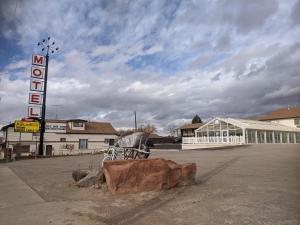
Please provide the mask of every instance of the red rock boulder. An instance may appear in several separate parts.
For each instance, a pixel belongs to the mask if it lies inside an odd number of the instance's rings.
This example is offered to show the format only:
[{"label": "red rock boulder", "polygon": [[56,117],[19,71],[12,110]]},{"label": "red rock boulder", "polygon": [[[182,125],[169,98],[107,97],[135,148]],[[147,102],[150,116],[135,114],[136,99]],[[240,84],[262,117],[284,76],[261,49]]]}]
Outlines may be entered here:
[{"label": "red rock boulder", "polygon": [[131,193],[157,190],[168,189],[176,186],[189,185],[193,184],[195,182],[196,168],[196,164],[192,163],[182,164],[180,165],[171,160],[159,159],[144,159],[140,160],[127,160],[105,161],[102,168],[106,181],[108,189],[112,194]]}]

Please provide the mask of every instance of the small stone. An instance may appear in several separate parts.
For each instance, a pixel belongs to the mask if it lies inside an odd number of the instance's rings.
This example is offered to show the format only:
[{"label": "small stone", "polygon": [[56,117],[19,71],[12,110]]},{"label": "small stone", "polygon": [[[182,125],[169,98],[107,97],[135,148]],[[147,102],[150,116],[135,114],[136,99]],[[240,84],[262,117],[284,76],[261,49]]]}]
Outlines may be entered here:
[{"label": "small stone", "polygon": [[87,176],[83,177],[82,179],[78,181],[76,185],[79,187],[89,187],[95,185],[102,184],[100,183],[101,173],[102,175],[101,171],[92,171],[88,173]]},{"label": "small stone", "polygon": [[77,182],[88,175],[88,172],[86,171],[79,170],[75,170],[72,172],[72,176],[74,180],[75,181]]}]

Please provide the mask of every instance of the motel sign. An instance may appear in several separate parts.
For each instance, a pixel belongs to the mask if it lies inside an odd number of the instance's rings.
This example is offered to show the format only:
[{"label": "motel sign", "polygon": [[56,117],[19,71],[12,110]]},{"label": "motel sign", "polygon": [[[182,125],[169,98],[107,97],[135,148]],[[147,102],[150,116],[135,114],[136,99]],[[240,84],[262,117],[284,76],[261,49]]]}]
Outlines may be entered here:
[{"label": "motel sign", "polygon": [[32,59],[31,77],[30,84],[29,103],[28,110],[28,117],[39,118],[41,117],[42,110],[41,107],[43,103],[44,80],[45,76],[45,57],[41,55],[34,55],[33,54]]}]

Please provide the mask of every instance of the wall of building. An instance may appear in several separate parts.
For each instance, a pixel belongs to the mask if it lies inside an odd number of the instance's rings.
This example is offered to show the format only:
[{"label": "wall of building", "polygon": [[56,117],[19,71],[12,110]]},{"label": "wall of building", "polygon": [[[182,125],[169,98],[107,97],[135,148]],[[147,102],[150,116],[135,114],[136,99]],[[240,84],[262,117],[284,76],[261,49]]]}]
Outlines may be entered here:
[{"label": "wall of building", "polygon": [[182,132],[182,137],[194,137],[195,135],[195,130],[197,129],[183,129],[181,130]]},{"label": "wall of building", "polygon": [[232,145],[224,144],[182,144],[182,150],[189,150],[206,149],[210,149],[226,147],[231,146],[229,147],[237,146],[241,146],[241,144],[235,144],[237,145],[231,144]]},{"label": "wall of building", "polygon": [[76,121],[69,121],[68,124],[70,128],[70,129],[75,130],[85,130],[85,124],[83,121],[82,124],[83,126],[82,127],[78,127],[74,126],[74,122]]},{"label": "wall of building", "polygon": [[[56,133],[52,133],[46,132],[45,135],[44,145],[52,145],[52,155],[68,155],[89,153],[93,153],[101,151],[108,146],[108,143],[105,143],[105,139],[116,139],[117,137],[116,135],[96,134],[76,134]],[[16,144],[20,143],[23,145],[30,145],[30,153],[22,155],[27,155],[37,152],[39,141],[39,134],[14,132],[14,128],[12,127],[7,128],[8,148],[13,148]],[[79,139],[88,139],[88,149],[79,149]],[[66,141],[61,141],[61,138],[65,138]]]},{"label": "wall of building", "polygon": [[276,120],[270,120],[273,122],[281,124],[287,126],[297,128],[299,128],[300,131],[300,127],[297,127],[297,125],[295,125],[295,119],[278,119]]}]

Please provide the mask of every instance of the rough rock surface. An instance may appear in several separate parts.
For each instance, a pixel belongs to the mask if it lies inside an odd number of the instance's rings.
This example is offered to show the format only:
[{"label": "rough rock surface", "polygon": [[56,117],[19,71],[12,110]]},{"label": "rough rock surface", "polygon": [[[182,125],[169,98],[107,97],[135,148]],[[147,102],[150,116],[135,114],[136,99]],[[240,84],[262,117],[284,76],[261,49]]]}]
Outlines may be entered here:
[{"label": "rough rock surface", "polygon": [[186,185],[190,185],[195,182],[196,168],[196,163],[178,164],[173,161],[162,159],[144,159],[142,160],[127,160],[105,161],[102,168],[106,181],[108,189],[112,194],[131,193],[157,190],[168,189],[177,186]]}]

